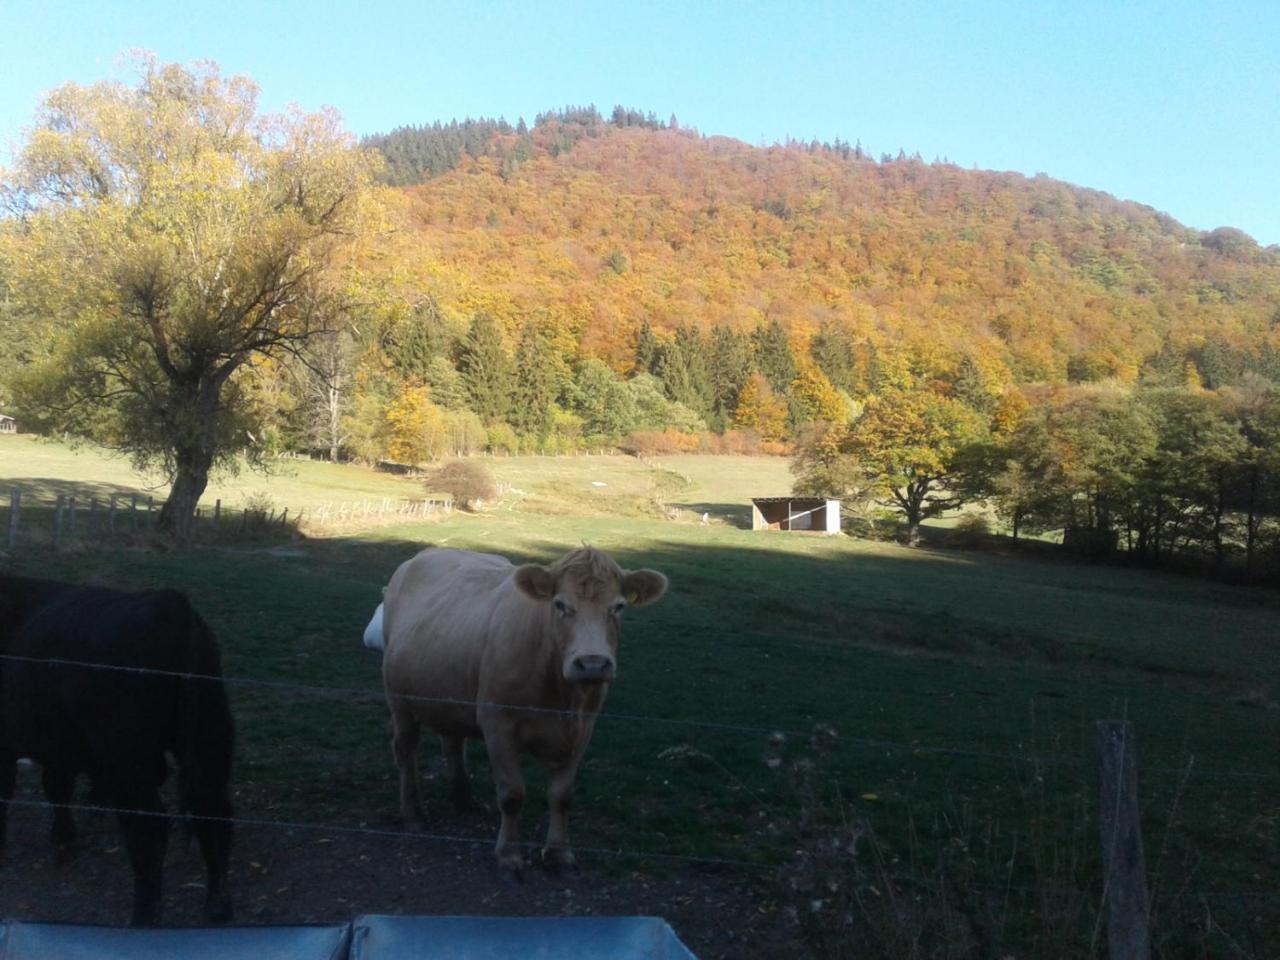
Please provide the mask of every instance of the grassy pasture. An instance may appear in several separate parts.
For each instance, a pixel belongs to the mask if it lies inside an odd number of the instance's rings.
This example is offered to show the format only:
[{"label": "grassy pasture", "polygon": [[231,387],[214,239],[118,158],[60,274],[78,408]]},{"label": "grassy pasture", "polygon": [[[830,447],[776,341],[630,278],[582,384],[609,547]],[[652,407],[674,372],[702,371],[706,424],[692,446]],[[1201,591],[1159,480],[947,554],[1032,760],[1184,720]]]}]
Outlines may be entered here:
[{"label": "grassy pasture", "polygon": [[[1255,895],[1280,888],[1280,596],[1138,571],[740,529],[746,497],[788,490],[785,461],[748,458],[663,458],[649,465],[621,457],[499,459],[491,466],[512,491],[480,515],[378,527],[350,536],[160,552],[109,546],[18,552],[7,564],[23,572],[137,586],[166,584],[188,590],[225,645],[227,675],[341,689],[341,693],[232,686],[242,743],[237,777],[270,807],[242,812],[350,823],[388,820],[396,806],[376,656],[359,646],[363,627],[394,567],[426,543],[549,560],[584,540],[611,551],[627,566],[654,566],[671,576],[672,593],[658,606],[628,615],[620,675],[581,775],[574,838],[581,847],[753,860],[766,865],[786,861],[806,788],[834,815],[868,822],[897,873],[950,873],[979,888],[1083,890],[1092,910],[1099,894],[1091,756],[1092,721],[1126,715],[1136,723],[1148,867],[1167,916],[1183,904],[1211,904],[1215,927],[1197,944],[1209,954],[1265,955],[1280,935],[1277,905]],[[296,462],[280,478],[244,477],[220,491],[268,489],[278,506],[345,498],[417,495],[421,485],[352,467]],[[0,445],[0,491],[9,482],[138,484],[122,464],[53,444]],[[817,724],[829,724],[842,736],[830,753],[814,753],[805,736]],[[769,731],[786,732],[779,768],[766,764]],[[1023,917],[1007,936],[1030,942],[1046,929]],[[481,797],[490,789],[481,750],[472,755]],[[593,867],[622,870],[632,861],[598,854]],[[1088,939],[1092,912],[1061,936]],[[801,775],[794,759],[816,760],[816,773]]]}]

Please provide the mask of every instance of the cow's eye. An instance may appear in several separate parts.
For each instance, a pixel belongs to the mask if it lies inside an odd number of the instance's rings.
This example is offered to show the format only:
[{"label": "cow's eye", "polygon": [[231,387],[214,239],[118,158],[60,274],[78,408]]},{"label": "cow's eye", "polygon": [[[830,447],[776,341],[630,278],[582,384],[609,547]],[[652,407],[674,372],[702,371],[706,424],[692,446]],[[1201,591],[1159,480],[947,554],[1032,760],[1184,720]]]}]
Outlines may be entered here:
[{"label": "cow's eye", "polygon": [[620,615],[626,605],[625,601],[620,600],[614,603],[610,609],[610,614],[616,617]]},{"label": "cow's eye", "polygon": [[563,616],[571,616],[573,612],[571,608],[560,598],[554,598],[553,605],[558,612]]}]

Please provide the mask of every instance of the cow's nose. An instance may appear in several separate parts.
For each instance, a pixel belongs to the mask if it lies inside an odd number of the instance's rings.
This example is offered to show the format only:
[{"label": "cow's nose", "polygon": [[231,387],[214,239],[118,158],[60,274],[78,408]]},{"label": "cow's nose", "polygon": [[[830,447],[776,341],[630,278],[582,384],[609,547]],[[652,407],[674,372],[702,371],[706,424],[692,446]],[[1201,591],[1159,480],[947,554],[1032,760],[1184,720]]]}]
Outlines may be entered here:
[{"label": "cow's nose", "polygon": [[602,655],[586,655],[577,657],[573,660],[572,665],[575,679],[585,682],[599,682],[611,679],[614,673],[615,667],[612,658]]}]

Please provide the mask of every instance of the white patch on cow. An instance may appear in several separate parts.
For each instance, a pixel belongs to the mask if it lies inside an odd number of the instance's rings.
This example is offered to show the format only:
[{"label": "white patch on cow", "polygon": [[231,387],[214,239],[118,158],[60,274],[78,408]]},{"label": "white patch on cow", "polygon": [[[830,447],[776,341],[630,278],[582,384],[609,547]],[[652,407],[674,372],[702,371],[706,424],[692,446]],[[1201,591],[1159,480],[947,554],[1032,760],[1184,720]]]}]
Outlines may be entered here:
[{"label": "white patch on cow", "polygon": [[376,609],[371,620],[365,630],[363,636],[363,642],[366,647],[380,651],[385,651],[385,639],[383,629],[383,604],[380,603]]}]

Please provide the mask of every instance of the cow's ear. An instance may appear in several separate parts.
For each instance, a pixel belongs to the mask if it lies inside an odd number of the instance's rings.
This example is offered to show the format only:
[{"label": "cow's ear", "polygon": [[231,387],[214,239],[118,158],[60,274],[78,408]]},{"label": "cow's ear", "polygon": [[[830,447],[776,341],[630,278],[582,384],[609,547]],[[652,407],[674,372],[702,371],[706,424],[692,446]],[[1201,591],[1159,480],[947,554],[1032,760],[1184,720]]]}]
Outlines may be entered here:
[{"label": "cow's ear", "polygon": [[643,606],[660,600],[668,588],[668,578],[658,571],[646,569],[627,572],[622,579],[622,593],[630,606]]},{"label": "cow's ear", "polygon": [[516,586],[524,593],[535,600],[548,601],[555,595],[555,581],[553,576],[547,568],[536,564],[526,564],[517,568],[514,575]]}]

